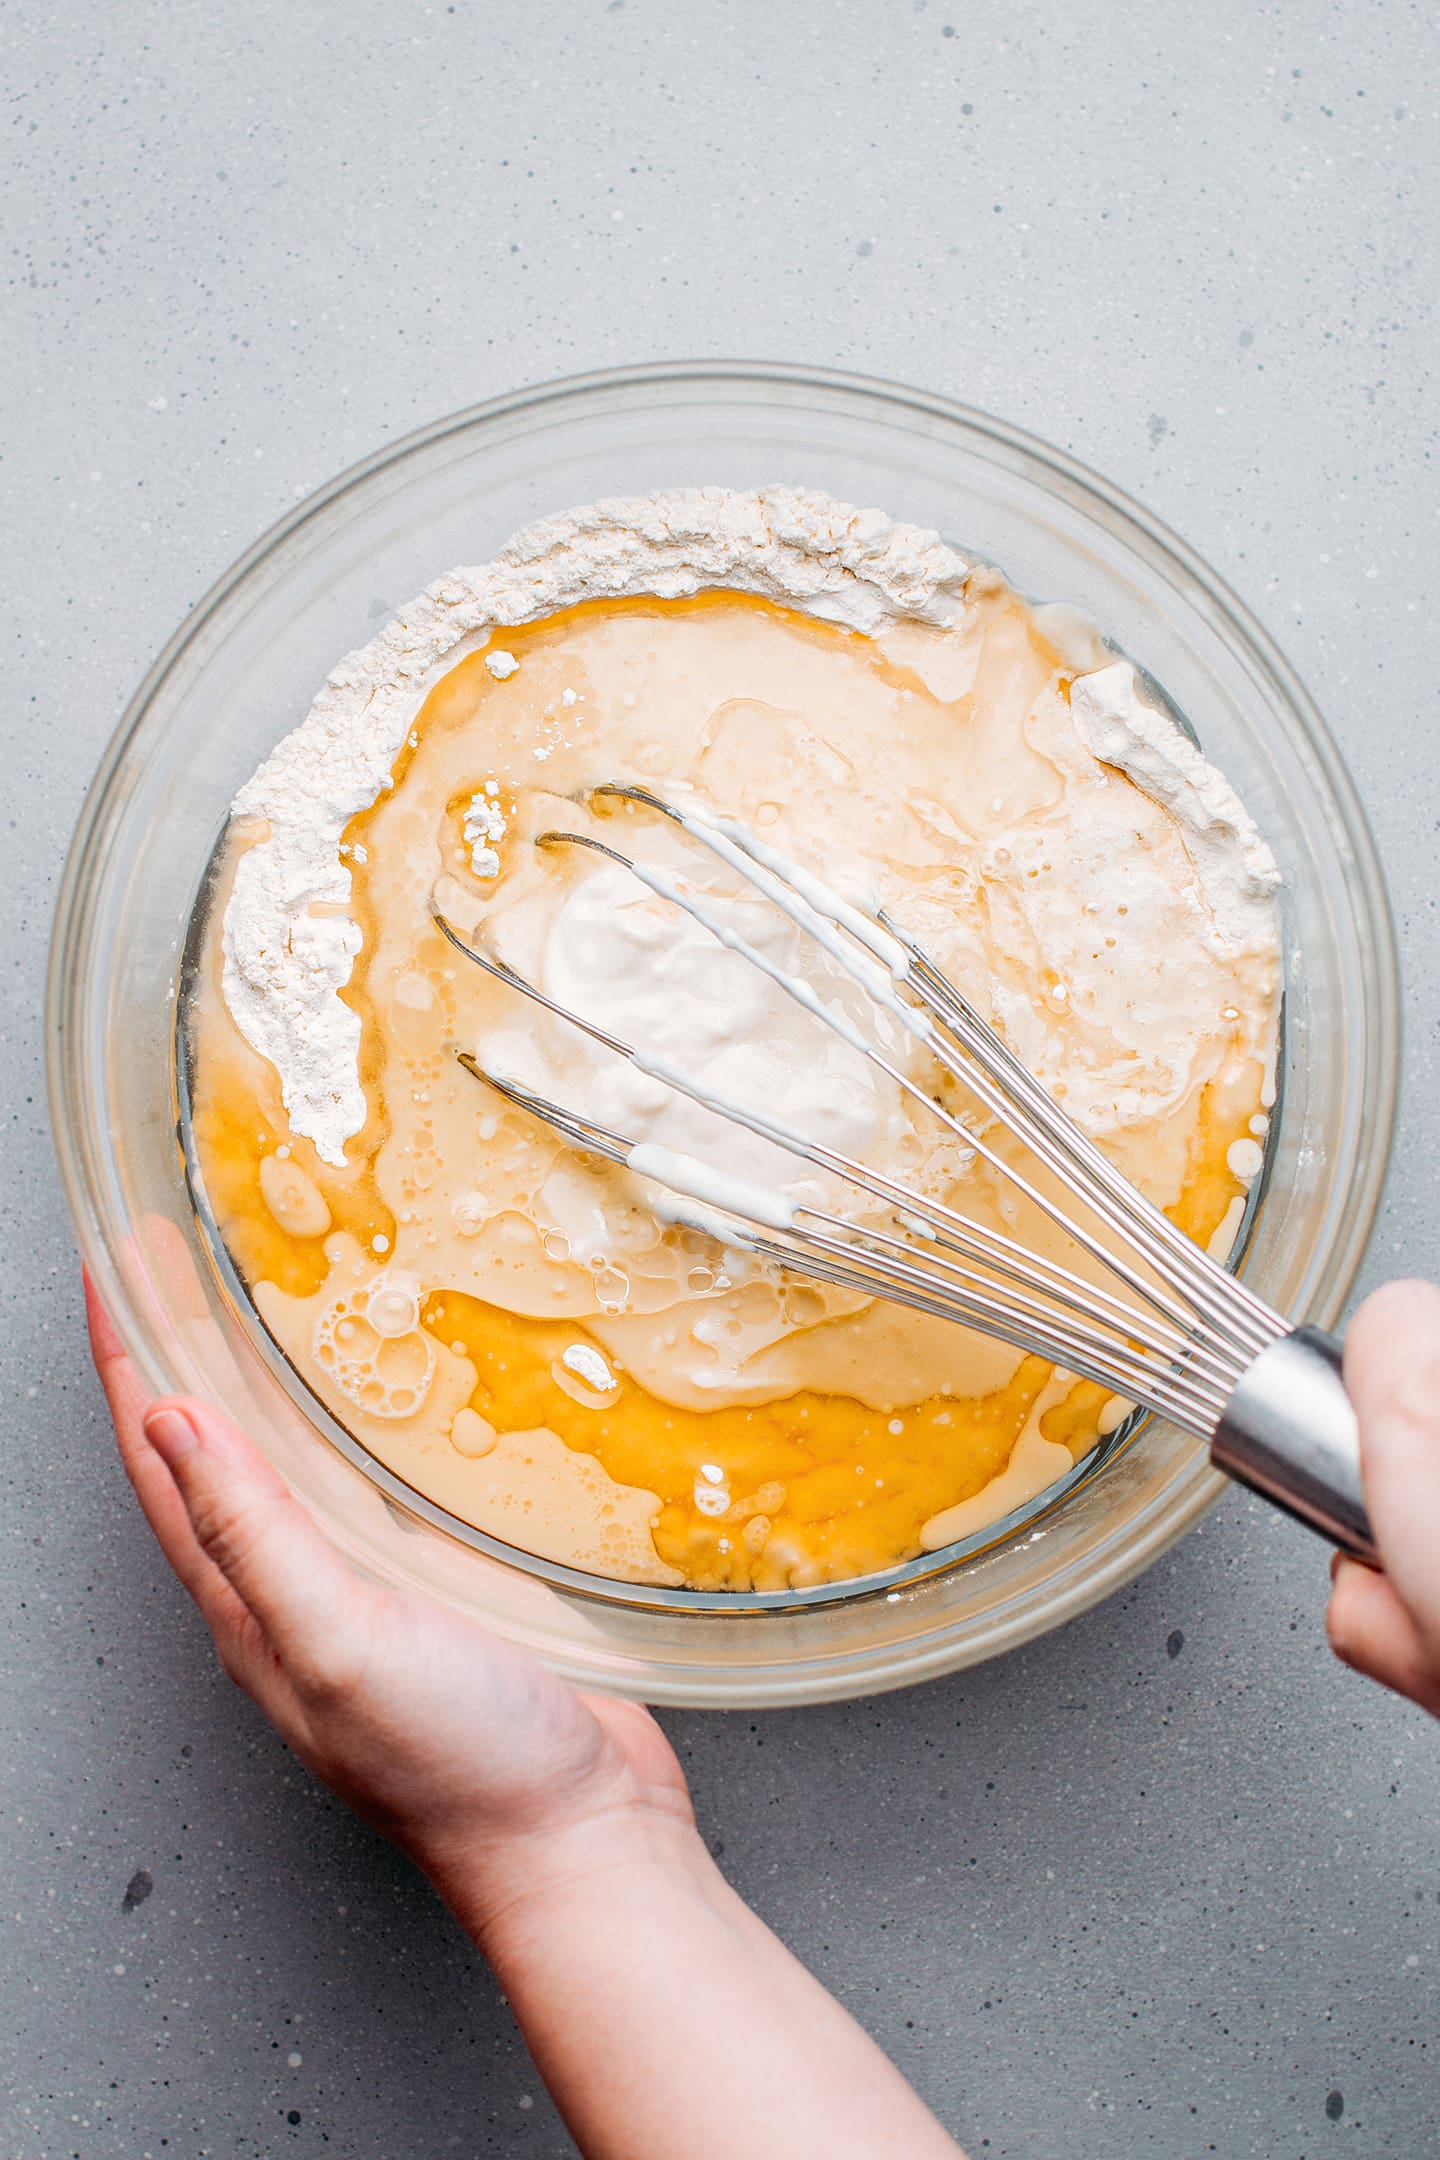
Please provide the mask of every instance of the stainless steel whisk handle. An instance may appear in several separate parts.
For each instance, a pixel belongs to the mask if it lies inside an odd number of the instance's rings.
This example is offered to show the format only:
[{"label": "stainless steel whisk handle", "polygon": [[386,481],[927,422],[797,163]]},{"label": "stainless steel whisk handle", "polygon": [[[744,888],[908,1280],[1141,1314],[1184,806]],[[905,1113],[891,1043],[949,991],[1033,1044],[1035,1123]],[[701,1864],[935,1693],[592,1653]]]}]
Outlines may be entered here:
[{"label": "stainless steel whisk handle", "polygon": [[1378,1557],[1361,1485],[1357,1419],[1343,1384],[1340,1344],[1323,1331],[1302,1327],[1269,1344],[1246,1369],[1229,1399],[1211,1443],[1212,1460],[1224,1472],[1330,1539],[1340,1550],[1373,1565]]}]

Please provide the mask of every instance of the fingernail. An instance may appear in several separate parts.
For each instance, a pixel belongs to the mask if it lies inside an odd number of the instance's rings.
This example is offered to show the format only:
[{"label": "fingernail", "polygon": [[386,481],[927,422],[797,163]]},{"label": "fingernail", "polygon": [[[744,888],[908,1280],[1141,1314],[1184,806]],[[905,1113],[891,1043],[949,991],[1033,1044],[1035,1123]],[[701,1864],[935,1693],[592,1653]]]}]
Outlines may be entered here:
[{"label": "fingernail", "polygon": [[181,1410],[172,1406],[164,1406],[150,1411],[144,1418],[144,1428],[147,1439],[168,1467],[173,1467],[177,1461],[194,1450],[198,1440],[196,1429],[189,1417]]}]

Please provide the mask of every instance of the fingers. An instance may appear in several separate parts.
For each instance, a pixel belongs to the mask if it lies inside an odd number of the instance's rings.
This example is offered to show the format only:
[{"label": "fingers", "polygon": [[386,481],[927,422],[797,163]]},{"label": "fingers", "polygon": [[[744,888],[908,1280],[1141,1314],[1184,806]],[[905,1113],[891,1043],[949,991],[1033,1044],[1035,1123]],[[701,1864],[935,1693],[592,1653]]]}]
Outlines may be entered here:
[{"label": "fingers", "polygon": [[201,1548],[182,1497],[165,1464],[151,1446],[143,1430],[148,1394],[102,1305],[87,1270],[84,1285],[92,1353],[115,1426],[122,1463],[146,1517],[170,1565],[200,1609],[227,1658],[249,1616],[240,1598]]},{"label": "fingers", "polygon": [[164,1553],[211,1628],[226,1668],[286,1730],[294,1723],[293,1684],[315,1695],[344,1679],[344,1616],[363,1588],[250,1441],[216,1410],[185,1398],[153,1405],[86,1275],[86,1298],[95,1362],[114,1418],[122,1461]]},{"label": "fingers", "polygon": [[1373,1569],[1339,1555],[1334,1566],[1334,1586],[1326,1617],[1327,1633],[1334,1653],[1347,1665],[1408,1697],[1433,1714],[1440,1715],[1440,1679],[1420,1630],[1390,1581]]},{"label": "fingers", "polygon": [[1345,1380],[1359,1418],[1365,1492],[1385,1568],[1402,1597],[1423,1620],[1440,1630],[1440,1595],[1436,1557],[1440,1552],[1440,1289],[1421,1282],[1394,1282],[1374,1294],[1358,1311],[1347,1334],[1344,1358]]},{"label": "fingers", "polygon": [[372,1594],[344,1562],[249,1437],[219,1411],[193,1398],[172,1398],[147,1408],[144,1434],[170,1472],[200,1549],[257,1621],[291,1679],[307,1695],[346,1690],[357,1677],[357,1629],[350,1623]]}]

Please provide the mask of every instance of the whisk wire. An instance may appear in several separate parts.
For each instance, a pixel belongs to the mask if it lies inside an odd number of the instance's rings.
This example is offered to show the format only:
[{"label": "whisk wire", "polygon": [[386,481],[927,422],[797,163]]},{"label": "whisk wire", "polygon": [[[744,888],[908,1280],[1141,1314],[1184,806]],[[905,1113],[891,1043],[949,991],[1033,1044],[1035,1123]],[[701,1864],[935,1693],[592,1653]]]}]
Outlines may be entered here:
[{"label": "whisk wire", "polygon": [[[923,1036],[934,1055],[1002,1123],[1016,1129],[1016,1113],[1024,1117],[1023,1138],[1040,1160],[1156,1273],[1223,1335],[1234,1335],[1236,1354],[1248,1359],[1283,1330],[1283,1322],[1133,1188],[1068,1117],[920,948],[883,913],[874,922],[810,874],[788,861],[736,821],[678,807],[638,784],[611,782],[590,791],[593,796],[633,801],[664,816],[728,865],[827,950],[890,1012],[913,1028],[912,1015],[895,993],[897,985],[909,989],[968,1055],[960,1063],[943,1040],[928,1029]],[[1034,1188],[1008,1160],[969,1133],[980,1153],[1064,1229],[1073,1227],[1065,1211]],[[1111,1267],[1158,1312],[1169,1310],[1146,1282],[1106,1255]],[[944,1113],[887,1062],[881,1068],[913,1097]],[[706,915],[673,885],[667,895],[703,923]],[[867,951],[864,962],[830,933],[831,925]],[[791,980],[756,955],[757,963],[792,995]],[[880,982],[873,960],[881,960],[890,981]],[[997,1066],[1004,1082],[997,1088],[991,1076]]]},{"label": "whisk wire", "polygon": [[631,1140],[460,1053],[464,1068],[558,1132],[570,1144],[669,1185],[663,1212],[759,1258],[864,1296],[885,1298],[996,1335],[1162,1412],[1208,1438],[1240,1377],[1258,1352],[1287,1332],[1285,1322],[1130,1185],[910,937],[886,917],[870,917],[734,821],[671,804],[644,787],[609,782],[589,793],[646,807],[684,830],[818,943],[876,1007],[887,1014],[1125,1250],[1119,1252],[865,1035],[848,1013],[761,949],[665,869],[641,862],[592,835],[555,831],[539,835],[539,846],[578,846],[606,856],[780,988],[982,1159],[1123,1287],[1123,1296],[995,1229],[728,1096],[562,1005],[492,952],[466,940],[435,906],[434,921],[455,948],[500,981],[693,1103],[879,1201],[890,1210],[894,1228],[860,1221],[716,1173],[702,1162]]},{"label": "whisk wire", "polygon": [[[821,1001],[808,983],[772,961],[696,896],[654,866],[642,864],[594,837],[552,830],[538,836],[539,846],[576,845],[601,854],[633,873],[650,890],[682,910],[725,947],[743,957],[883,1074],[897,1089],[941,1121],[1067,1235],[1075,1234],[1074,1218],[971,1125],[967,1124],[868,1040],[838,1009]],[[893,978],[871,967],[856,973],[856,956],[825,931],[818,911],[801,895],[784,912],[825,945],[880,1006],[892,1012],[997,1119],[1016,1130],[1006,1093],[985,1072],[955,1059],[927,1012],[905,1005],[896,994]],[[1039,1160],[1173,1289],[1185,1289],[1174,1268],[1121,1206],[1077,1180],[1049,1132],[1027,1119],[1023,1136]],[[686,1075],[631,1048],[627,1053],[638,1068],[755,1132],[762,1130],[745,1107],[697,1088]],[[1161,1287],[1111,1251],[1105,1260],[1112,1273],[1163,1322],[1175,1323],[1178,1315]],[[752,865],[741,849],[742,874],[767,894],[778,881],[767,865]],[[814,1150],[793,1145],[796,1135],[767,1122],[764,1135],[815,1162],[822,1158]],[[853,1164],[832,1158],[827,1165],[874,1191],[866,1174]],[[707,821],[695,821],[694,833],[708,847],[718,838]],[[908,973],[902,979],[926,1003],[924,986],[910,983]],[[892,938],[898,965],[905,966],[901,942]],[[692,822],[673,810],[669,814],[689,831]],[[646,803],[657,799],[637,790]],[[725,848],[725,861],[737,850]]]},{"label": "whisk wire", "polygon": [[[668,1061],[650,1057],[570,1009],[561,1007],[500,960],[472,947],[438,911],[434,919],[452,944],[484,968],[641,1070],[704,1108],[893,1207],[923,1228],[931,1256],[948,1249],[988,1268],[991,1287],[995,1274],[1049,1296],[1063,1311],[1118,1330],[1126,1337],[1150,1335],[1157,1348],[1224,1379],[1230,1366],[1215,1350],[1187,1334],[1152,1293],[1160,1318],[1129,1306],[1104,1288],[1052,1259],[1036,1254],[998,1229],[986,1228],[937,1199],[917,1193],[877,1170],[802,1134],[747,1104],[705,1088]],[[555,1124],[557,1107],[526,1092],[527,1105]],[[915,1096],[953,1127],[955,1122],[921,1090]],[[608,1135],[620,1162],[633,1144]],[[479,1076],[500,1084],[464,1056],[460,1061]],[[871,1236],[868,1228],[846,1222],[851,1236]],[[984,1287],[988,1278],[970,1271],[970,1281]]]},{"label": "whisk wire", "polygon": [[[1076,1177],[1067,1180],[1082,1198],[1089,1196],[1089,1181],[1110,1196],[1119,1212],[1115,1227],[1138,1242],[1150,1264],[1162,1269],[1193,1302],[1203,1302],[1217,1324],[1253,1340],[1252,1352],[1273,1338],[1275,1317],[1264,1303],[1142,1196],[1073,1122],[1057,1115],[1057,1105],[1015,1056],[923,954],[907,941],[917,985],[923,984],[925,998],[975,1064],[983,1056],[1002,1069],[1013,1112],[1013,1123],[1032,1146],[1043,1140],[1073,1161]],[[977,1078],[967,1068],[967,1083],[978,1088]]]},{"label": "whisk wire", "polygon": [[[860,1229],[847,1219],[799,1204],[781,1236],[757,1232],[752,1222],[709,1206],[691,1210],[671,1199],[664,1210],[680,1221],[779,1265],[869,1297],[882,1297],[948,1320],[961,1320],[996,1333],[992,1279],[973,1269],[928,1255],[926,1267],[917,1265],[913,1248],[872,1225]],[[1018,1348],[1051,1360],[1068,1353],[1102,1383],[1190,1422],[1217,1417],[1228,1387],[1207,1374],[1186,1368],[1181,1360],[1145,1355],[1124,1334],[1078,1330],[1069,1318],[1021,1291],[1007,1299],[1002,1333]],[[637,1153],[634,1142],[487,1069],[465,1052],[458,1062],[504,1097],[542,1120],[578,1149],[626,1166]],[[880,1252],[856,1251],[856,1237]]]}]

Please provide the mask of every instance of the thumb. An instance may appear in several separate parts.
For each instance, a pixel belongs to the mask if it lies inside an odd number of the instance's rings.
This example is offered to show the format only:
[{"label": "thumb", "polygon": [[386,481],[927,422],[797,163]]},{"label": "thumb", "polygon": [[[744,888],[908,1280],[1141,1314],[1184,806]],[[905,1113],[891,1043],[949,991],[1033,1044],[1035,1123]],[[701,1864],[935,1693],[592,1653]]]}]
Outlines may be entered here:
[{"label": "thumb", "polygon": [[169,1469],[201,1548],[250,1611],[298,1688],[307,1692],[344,1688],[352,1679],[352,1632],[343,1623],[365,1588],[249,1437],[222,1413],[196,1398],[169,1398],[150,1405],[144,1417],[145,1436]]},{"label": "thumb", "polygon": [[1351,1323],[1345,1343],[1344,1377],[1358,1417],[1365,1490],[1384,1569],[1405,1604],[1423,1624],[1440,1631],[1440,1602],[1436,1558],[1440,1553],[1440,1289],[1424,1282],[1405,1281],[1388,1284],[1365,1301]]}]

